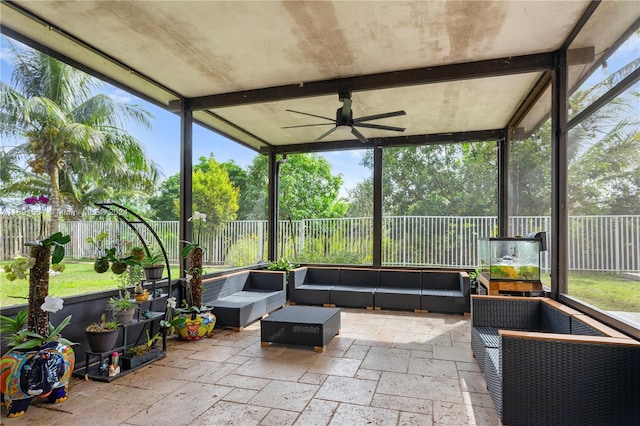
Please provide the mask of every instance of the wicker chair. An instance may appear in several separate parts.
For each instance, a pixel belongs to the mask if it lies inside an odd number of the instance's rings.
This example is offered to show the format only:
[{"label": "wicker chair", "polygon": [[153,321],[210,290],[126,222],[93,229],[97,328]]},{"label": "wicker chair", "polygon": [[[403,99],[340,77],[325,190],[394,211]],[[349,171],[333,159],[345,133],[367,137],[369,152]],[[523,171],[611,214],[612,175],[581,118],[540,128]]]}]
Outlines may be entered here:
[{"label": "wicker chair", "polygon": [[497,296],[473,296],[472,301],[472,348],[484,374],[490,394],[504,425],[572,425],[640,425],[640,343],[572,309],[546,298],[521,298]]}]

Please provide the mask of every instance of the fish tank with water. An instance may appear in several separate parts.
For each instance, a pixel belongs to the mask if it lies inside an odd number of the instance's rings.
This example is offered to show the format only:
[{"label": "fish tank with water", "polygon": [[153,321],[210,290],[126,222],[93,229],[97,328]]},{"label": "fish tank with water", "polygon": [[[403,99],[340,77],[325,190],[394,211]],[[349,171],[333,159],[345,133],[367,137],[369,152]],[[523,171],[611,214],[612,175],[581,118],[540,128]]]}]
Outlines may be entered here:
[{"label": "fish tank with water", "polygon": [[543,244],[540,238],[517,238],[478,238],[479,271],[491,280],[536,282],[540,282],[540,254]]}]

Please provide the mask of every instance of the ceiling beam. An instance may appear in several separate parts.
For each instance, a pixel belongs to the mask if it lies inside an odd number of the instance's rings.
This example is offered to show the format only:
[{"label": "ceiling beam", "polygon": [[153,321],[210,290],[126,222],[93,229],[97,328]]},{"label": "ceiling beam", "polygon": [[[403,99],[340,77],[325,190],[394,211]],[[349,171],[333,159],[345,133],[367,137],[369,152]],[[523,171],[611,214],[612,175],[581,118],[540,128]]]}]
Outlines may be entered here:
[{"label": "ceiling beam", "polygon": [[[356,91],[377,90],[398,87],[464,80],[542,71],[553,69],[554,59],[554,52],[544,53],[438,66],[413,69],[310,82],[302,82],[281,86],[190,98],[190,105],[193,110],[210,109],[317,96],[335,94],[346,89]],[[180,100],[174,100],[169,103],[170,110],[180,110]]]},{"label": "ceiling beam", "polygon": [[[349,140],[305,143],[289,145],[273,146],[272,148],[276,154],[286,154],[320,152],[365,149],[369,149],[379,147],[397,147],[455,143],[470,142],[493,141],[499,140],[505,137],[506,129],[494,129],[489,130],[447,133],[402,136],[389,137],[381,138],[369,138],[369,143],[363,143],[357,140]],[[271,149],[265,148],[260,151],[261,154],[268,154]]]}]

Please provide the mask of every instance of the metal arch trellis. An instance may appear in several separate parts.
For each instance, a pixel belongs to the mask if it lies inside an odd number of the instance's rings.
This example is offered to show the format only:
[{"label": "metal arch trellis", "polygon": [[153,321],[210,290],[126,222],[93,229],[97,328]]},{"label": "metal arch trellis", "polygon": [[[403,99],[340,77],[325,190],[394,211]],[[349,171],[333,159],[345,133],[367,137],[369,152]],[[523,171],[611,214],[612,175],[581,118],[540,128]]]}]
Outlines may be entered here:
[{"label": "metal arch trellis", "polygon": [[[148,257],[151,254],[147,244],[144,238],[133,224],[141,224],[152,234],[162,253],[166,266],[169,289],[168,290],[170,295],[171,291],[171,271],[168,256],[163,243],[153,228],[139,215],[128,208],[116,203],[95,203],[95,205],[117,216],[122,221],[128,225],[129,227],[136,235],[141,242]],[[123,215],[126,212],[137,219],[133,222]]]}]

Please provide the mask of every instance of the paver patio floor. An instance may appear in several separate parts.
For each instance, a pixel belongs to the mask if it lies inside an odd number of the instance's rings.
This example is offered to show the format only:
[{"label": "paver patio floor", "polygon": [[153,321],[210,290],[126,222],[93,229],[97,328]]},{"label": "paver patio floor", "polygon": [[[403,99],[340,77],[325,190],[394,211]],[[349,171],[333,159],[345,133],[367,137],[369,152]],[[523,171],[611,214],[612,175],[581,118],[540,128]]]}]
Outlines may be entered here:
[{"label": "paver patio floor", "polygon": [[72,378],[68,400],[60,405],[33,404],[22,418],[6,419],[6,410],[2,410],[2,424],[97,425],[370,425],[500,425],[499,420],[487,390],[484,379],[470,349],[470,318],[457,315],[421,314],[403,312],[342,309],[340,334],[329,343],[323,353],[314,352],[313,348],[279,345],[260,347],[260,321],[239,332],[216,329],[213,337],[197,342],[184,342],[169,338],[167,357],[111,383],[87,382]]}]

